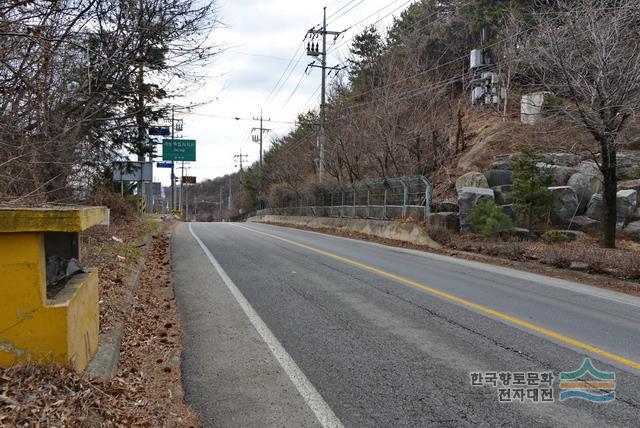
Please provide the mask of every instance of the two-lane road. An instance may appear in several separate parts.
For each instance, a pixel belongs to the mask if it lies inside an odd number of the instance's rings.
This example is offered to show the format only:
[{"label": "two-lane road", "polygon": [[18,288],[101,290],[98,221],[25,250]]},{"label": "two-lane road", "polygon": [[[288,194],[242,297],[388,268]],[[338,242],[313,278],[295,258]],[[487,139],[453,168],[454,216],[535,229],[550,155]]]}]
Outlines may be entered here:
[{"label": "two-lane road", "polygon": [[[640,416],[640,299],[608,291],[494,266],[281,227],[252,224],[181,224],[173,237],[173,263],[177,297],[185,328],[183,368],[188,401],[200,412],[205,425],[273,425],[301,426],[342,423],[347,426],[469,426],[473,425],[614,426],[639,426]],[[597,369],[616,373],[616,400],[603,405],[577,399],[559,401],[558,379],[554,380],[555,403],[499,403],[497,388],[471,386],[471,372],[566,372],[578,369],[586,356],[592,358]]]}]

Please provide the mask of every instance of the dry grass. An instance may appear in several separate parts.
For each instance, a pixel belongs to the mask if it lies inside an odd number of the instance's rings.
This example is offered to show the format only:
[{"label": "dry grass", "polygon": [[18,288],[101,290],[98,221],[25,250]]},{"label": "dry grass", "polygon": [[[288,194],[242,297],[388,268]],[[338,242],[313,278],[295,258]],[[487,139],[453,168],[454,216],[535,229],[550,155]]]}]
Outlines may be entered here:
[{"label": "dry grass", "polygon": [[529,245],[524,254],[533,258],[537,258],[542,262],[560,268],[569,268],[573,262],[582,262],[587,264],[589,273],[609,275],[622,280],[640,280],[640,250],[637,245],[630,242],[620,242],[617,249],[608,249],[600,247],[594,238],[584,237],[574,242],[551,244],[537,243]]},{"label": "dry grass", "polygon": [[[154,237],[131,313],[127,316],[118,372],[113,380],[101,381],[59,365],[39,366],[24,365],[0,370],[0,426],[87,427],[186,427],[199,425],[195,412],[185,404],[182,397],[180,363],[180,323],[174,299],[168,291],[171,284],[169,241],[171,229],[167,223]],[[139,244],[149,229],[149,224],[132,222],[126,225],[116,225],[110,234],[95,230],[88,235],[94,240],[87,253],[92,265],[100,267],[101,301],[101,328],[109,328],[116,319],[122,319],[121,305],[126,286],[124,278],[137,262],[140,251]],[[115,233],[125,241],[122,245],[109,238]],[[124,253],[130,256],[123,263],[116,257]]]},{"label": "dry grass", "polygon": [[580,262],[588,264],[587,272],[595,274],[604,274],[618,279],[635,281],[640,280],[640,246],[629,241],[619,241],[617,249],[608,249],[600,247],[597,239],[588,236],[582,237],[573,242],[559,243],[549,243],[541,241],[530,242],[513,239],[488,238],[471,235],[449,235],[445,238],[441,238],[442,233],[434,235],[430,233],[435,240],[449,248],[472,253],[482,254],[514,261],[526,261],[535,260],[541,263],[568,270],[573,262]]}]

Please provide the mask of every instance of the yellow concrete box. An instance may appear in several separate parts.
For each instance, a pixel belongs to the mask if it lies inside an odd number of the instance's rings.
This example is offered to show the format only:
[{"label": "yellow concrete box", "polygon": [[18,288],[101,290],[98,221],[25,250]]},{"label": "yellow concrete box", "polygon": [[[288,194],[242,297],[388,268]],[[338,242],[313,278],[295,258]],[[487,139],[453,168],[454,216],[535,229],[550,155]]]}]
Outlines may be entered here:
[{"label": "yellow concrete box", "polygon": [[47,299],[47,258],[53,256],[67,259],[79,256],[78,233],[107,219],[108,211],[103,207],[51,207],[47,208],[0,208],[0,365],[5,367],[28,362],[40,364],[55,362],[69,365],[79,370],[84,369],[96,351],[99,327],[98,286],[97,272],[82,273],[70,276],[51,298]]}]

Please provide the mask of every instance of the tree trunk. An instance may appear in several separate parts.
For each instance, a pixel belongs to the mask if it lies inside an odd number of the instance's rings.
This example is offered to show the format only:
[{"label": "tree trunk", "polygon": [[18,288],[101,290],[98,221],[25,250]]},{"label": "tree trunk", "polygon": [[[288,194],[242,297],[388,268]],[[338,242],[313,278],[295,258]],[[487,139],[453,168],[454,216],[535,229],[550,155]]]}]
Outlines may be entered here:
[{"label": "tree trunk", "polygon": [[614,144],[613,138],[609,136],[605,136],[601,142],[602,162],[601,168],[604,178],[604,183],[603,204],[604,202],[601,230],[601,246],[608,248],[615,248],[615,240],[617,216],[616,207],[617,183],[616,164],[616,150]]}]

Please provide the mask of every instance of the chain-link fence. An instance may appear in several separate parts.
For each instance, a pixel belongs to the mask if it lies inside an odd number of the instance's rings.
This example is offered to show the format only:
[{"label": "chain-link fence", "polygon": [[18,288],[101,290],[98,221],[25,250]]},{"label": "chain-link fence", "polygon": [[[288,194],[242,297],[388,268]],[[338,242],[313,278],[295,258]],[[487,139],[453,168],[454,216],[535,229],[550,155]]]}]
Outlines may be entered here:
[{"label": "chain-link fence", "polygon": [[358,218],[389,220],[412,217],[424,221],[430,213],[432,194],[432,185],[425,176],[412,176],[408,177],[392,178],[382,181],[375,181],[357,182],[350,186],[317,187],[307,192],[290,197],[279,207],[274,207],[258,210],[256,215],[279,215]]}]

